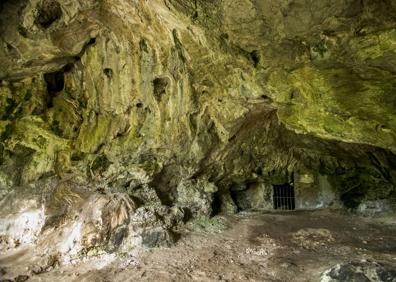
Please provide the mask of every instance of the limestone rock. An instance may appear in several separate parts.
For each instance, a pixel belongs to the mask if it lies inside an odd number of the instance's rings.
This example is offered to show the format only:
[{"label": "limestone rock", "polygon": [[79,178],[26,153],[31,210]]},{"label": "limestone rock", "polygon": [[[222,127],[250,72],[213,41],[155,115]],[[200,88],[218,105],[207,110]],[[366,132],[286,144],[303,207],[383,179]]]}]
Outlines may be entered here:
[{"label": "limestone rock", "polygon": [[187,180],[180,183],[177,188],[178,198],[177,205],[188,210],[192,216],[201,216],[203,215],[210,216],[212,212],[213,193],[217,192],[217,188],[214,184],[202,179],[198,179],[196,180]]},{"label": "limestone rock", "polygon": [[[220,212],[235,212],[237,205],[240,209],[261,207],[269,202],[272,185],[297,182],[299,172],[312,171],[313,181],[301,185],[301,197],[320,186],[319,175],[326,179],[326,195],[336,195],[320,207],[341,203],[345,208],[356,209],[364,202],[389,200],[391,209],[396,200],[396,127],[395,66],[396,6],[394,1],[325,0],[321,1],[297,0],[250,1],[246,0],[133,0],[23,0],[0,2],[0,201],[17,193],[16,206],[30,196],[36,199],[35,213],[40,219],[26,238],[53,234],[62,245],[58,251],[69,256],[72,248],[77,256],[132,248],[138,245],[155,246],[172,242],[172,227],[193,216],[207,216]],[[2,221],[20,218],[23,212],[1,214]],[[74,238],[72,243],[55,231],[55,227]],[[45,225],[41,229],[41,217],[41,204],[44,208]],[[229,190],[237,185],[237,201]],[[265,188],[249,187],[252,183],[262,183]]]},{"label": "limestone rock", "polygon": [[375,262],[362,261],[364,262],[352,262],[338,265],[324,272],[321,278],[321,281],[328,281],[332,282],[341,281],[392,281],[396,278],[396,273],[392,266]]}]

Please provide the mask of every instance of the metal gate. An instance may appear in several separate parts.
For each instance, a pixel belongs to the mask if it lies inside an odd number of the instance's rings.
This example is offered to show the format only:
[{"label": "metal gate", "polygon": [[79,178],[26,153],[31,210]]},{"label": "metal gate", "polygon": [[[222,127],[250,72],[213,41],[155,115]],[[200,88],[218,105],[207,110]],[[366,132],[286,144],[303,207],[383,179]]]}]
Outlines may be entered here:
[{"label": "metal gate", "polygon": [[295,197],[294,188],[292,185],[288,184],[284,184],[282,185],[273,185],[273,205],[274,209],[287,210],[294,210],[295,208]]}]

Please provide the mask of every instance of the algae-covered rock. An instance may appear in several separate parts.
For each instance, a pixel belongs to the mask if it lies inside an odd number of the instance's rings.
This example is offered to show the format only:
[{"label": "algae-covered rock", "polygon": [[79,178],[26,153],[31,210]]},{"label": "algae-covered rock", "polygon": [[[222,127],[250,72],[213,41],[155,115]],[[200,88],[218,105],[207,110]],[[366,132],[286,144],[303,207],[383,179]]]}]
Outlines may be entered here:
[{"label": "algae-covered rock", "polygon": [[[394,90],[393,75],[386,71],[371,69],[372,74],[367,73],[371,70],[361,70],[364,74],[359,74],[348,68],[329,68],[321,69],[307,66],[289,73],[271,73],[268,86],[271,87],[271,97],[282,105],[278,113],[279,119],[292,129],[301,132],[308,132],[329,139],[336,139],[350,142],[370,144],[395,151],[395,134],[392,128],[396,128],[396,114],[394,105],[395,101],[391,94]],[[370,76],[366,78],[361,75]]]},{"label": "algae-covered rock", "polygon": [[239,210],[245,210],[263,208],[265,205],[265,194],[267,189],[263,183],[249,183],[246,188],[245,190],[239,191],[231,191],[232,195]]},{"label": "algae-covered rock", "polygon": [[[395,198],[396,170],[395,54],[396,6],[392,1],[325,0],[321,1],[295,0],[250,1],[246,0],[163,0],[141,1],[114,0],[88,1],[27,0],[23,1],[1,1],[0,9],[0,199],[23,188],[39,194],[46,209],[46,230],[59,226],[66,228],[59,242],[63,242],[62,254],[70,255],[70,247],[76,256],[128,250],[143,245],[152,247],[169,244],[174,238],[172,228],[194,217],[205,218],[220,213],[233,213],[243,209],[271,208],[271,186],[299,182],[302,171],[311,171],[314,181],[300,185],[299,198],[322,194],[310,192],[322,189],[315,176],[322,175],[336,202],[353,209],[365,203],[387,199],[393,204]],[[87,207],[81,218],[74,218],[82,207]]]},{"label": "algae-covered rock", "polygon": [[[176,1],[129,2],[119,0],[60,3],[56,1],[27,1],[25,5],[9,2],[2,4],[2,31],[0,104],[3,159],[3,171],[19,171],[14,183],[30,183],[45,175],[65,176],[65,171],[87,179],[106,180],[117,189],[135,179],[128,174],[128,166],[139,165],[154,179],[167,167],[175,168],[174,172],[165,172],[181,181],[196,173],[211,174],[204,168],[222,152],[228,155],[234,139],[240,135],[243,126],[253,125],[252,119],[265,122],[268,117],[263,113],[275,110],[279,121],[290,131],[348,143],[367,144],[393,151],[395,143],[394,80],[392,64],[394,60],[395,26],[392,14],[395,8],[391,3],[368,3],[364,5],[358,1],[327,1],[313,4],[308,1],[269,1],[265,3],[248,1]],[[243,155],[234,151],[232,177],[239,182],[261,178],[254,171],[261,170],[267,179],[284,174],[291,175],[295,162],[282,156],[281,144],[262,142],[260,146],[245,146]],[[256,157],[260,150],[276,151],[266,164],[245,165],[251,156]],[[170,200],[176,193],[177,182],[167,189],[168,183],[158,183],[156,191],[164,190]],[[262,135],[245,142],[253,144],[268,139]],[[41,136],[40,145],[29,136]],[[103,156],[107,159],[105,164],[96,161]],[[218,162],[216,170],[222,170]]]},{"label": "algae-covered rock", "polygon": [[202,179],[198,179],[196,180],[187,180],[180,183],[177,188],[177,205],[186,209],[190,212],[192,216],[210,216],[212,212],[212,204],[214,195],[213,194],[217,192],[217,188],[214,184]]}]

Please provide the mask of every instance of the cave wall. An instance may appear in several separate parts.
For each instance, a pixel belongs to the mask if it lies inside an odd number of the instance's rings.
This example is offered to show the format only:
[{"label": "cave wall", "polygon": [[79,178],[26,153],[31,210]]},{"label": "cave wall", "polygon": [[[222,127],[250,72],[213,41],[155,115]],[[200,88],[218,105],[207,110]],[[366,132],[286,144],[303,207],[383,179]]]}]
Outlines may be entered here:
[{"label": "cave wall", "polygon": [[[115,188],[150,184],[168,202],[176,202],[178,181],[199,175],[205,178],[213,178],[206,168],[212,166],[219,175],[213,180],[221,189],[228,189],[231,178],[241,178],[236,182],[247,181],[256,170],[290,174],[301,165],[313,170],[331,170],[330,176],[352,174],[364,185],[380,189],[379,197],[389,195],[394,184],[395,116],[394,47],[394,4],[390,1],[329,1],[312,5],[309,1],[271,1],[264,3],[252,1],[154,1],[149,4],[143,1],[128,3],[124,1],[20,1],[2,2],[1,57],[1,180],[3,193],[17,186],[34,185],[39,179],[72,177],[76,182],[104,182]],[[349,189],[347,181],[335,180],[337,189]],[[273,136],[264,136],[261,132],[265,126],[272,128]],[[362,168],[355,160],[363,156],[365,160]],[[379,159],[373,151],[380,151],[385,160]],[[252,132],[244,133],[244,127],[250,127]],[[291,139],[280,142],[285,134]],[[234,165],[229,165],[227,158],[232,158]],[[379,174],[372,175],[372,170],[380,170]],[[283,148],[289,144],[288,152]]]},{"label": "cave wall", "polygon": [[[285,0],[258,1],[250,0],[151,0],[100,0],[20,0],[0,2],[0,200],[13,206],[3,205],[1,213],[7,225],[26,212],[36,214],[37,234],[69,221],[68,234],[78,227],[77,250],[84,252],[100,246],[112,251],[124,239],[123,249],[143,243],[153,246],[162,241],[171,242],[171,227],[191,218],[254,208],[270,208],[271,185],[295,181],[298,208],[343,207],[357,210],[385,199],[392,208],[396,202],[396,73],[396,6],[392,0],[375,1],[339,0],[335,1]],[[82,205],[87,211],[77,226],[72,219]],[[130,229],[131,222],[141,227],[137,232]],[[19,202],[28,196],[33,199],[24,204]],[[97,217],[107,224],[96,226]],[[304,174],[309,174],[312,181],[304,181]],[[67,253],[62,245],[57,249]],[[96,212],[97,201],[101,211]]]}]

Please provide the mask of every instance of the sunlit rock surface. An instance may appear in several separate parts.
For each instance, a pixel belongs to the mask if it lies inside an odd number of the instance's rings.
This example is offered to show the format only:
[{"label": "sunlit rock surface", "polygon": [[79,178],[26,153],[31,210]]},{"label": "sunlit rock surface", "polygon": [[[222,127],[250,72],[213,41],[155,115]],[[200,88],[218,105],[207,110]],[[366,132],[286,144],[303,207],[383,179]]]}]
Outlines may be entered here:
[{"label": "sunlit rock surface", "polygon": [[395,209],[396,197],[396,5],[393,0],[376,1],[338,0],[313,1],[303,0],[239,1],[123,0],[82,1],[76,0],[20,0],[1,2],[0,25],[0,223],[1,249],[6,250],[20,245],[34,243],[65,261],[102,252],[126,251],[142,245],[150,247],[171,244],[175,238],[174,229],[192,218],[255,208],[272,208],[271,185],[293,183],[300,199],[296,208],[349,208],[364,212],[372,206],[391,213]]}]

